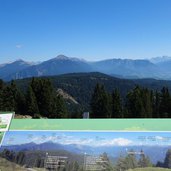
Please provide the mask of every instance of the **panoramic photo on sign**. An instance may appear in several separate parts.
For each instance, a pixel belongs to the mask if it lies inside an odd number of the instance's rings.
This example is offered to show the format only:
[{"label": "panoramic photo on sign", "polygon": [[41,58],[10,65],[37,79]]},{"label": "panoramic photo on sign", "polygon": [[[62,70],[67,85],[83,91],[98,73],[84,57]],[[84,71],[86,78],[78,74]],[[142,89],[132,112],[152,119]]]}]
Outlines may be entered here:
[{"label": "panoramic photo on sign", "polygon": [[7,132],[3,140],[0,152],[0,170],[6,169],[23,170],[29,169],[32,170],[40,170],[79,171],[101,170],[102,171],[140,171],[138,170],[147,171],[155,171],[159,170],[166,171],[171,168],[171,163],[170,159],[171,155],[171,132],[118,132],[100,131],[96,132],[88,131],[52,131],[11,131]]}]

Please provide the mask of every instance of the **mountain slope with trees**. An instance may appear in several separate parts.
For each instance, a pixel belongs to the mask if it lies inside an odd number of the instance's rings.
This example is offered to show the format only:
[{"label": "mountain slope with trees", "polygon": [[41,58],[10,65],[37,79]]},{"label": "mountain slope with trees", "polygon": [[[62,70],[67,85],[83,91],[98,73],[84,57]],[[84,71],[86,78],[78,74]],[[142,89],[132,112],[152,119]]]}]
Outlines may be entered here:
[{"label": "mountain slope with trees", "polygon": [[[82,118],[82,114],[85,110],[91,113],[90,117],[95,118],[161,118],[171,118],[171,97],[170,93],[171,89],[171,81],[162,81],[151,79],[143,79],[131,80],[121,79],[99,73],[79,73],[77,74],[69,74],[57,76],[37,78],[31,78],[4,83],[1,79],[0,86],[0,110],[5,111],[14,111],[18,114],[30,115],[34,117],[64,118]],[[66,93],[61,94],[61,90]]]}]

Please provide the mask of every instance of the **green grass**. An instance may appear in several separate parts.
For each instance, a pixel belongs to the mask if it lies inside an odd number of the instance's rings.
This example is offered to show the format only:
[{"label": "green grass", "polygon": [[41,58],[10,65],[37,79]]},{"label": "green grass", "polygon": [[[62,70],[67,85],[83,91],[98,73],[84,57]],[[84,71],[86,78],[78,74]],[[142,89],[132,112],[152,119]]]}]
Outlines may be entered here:
[{"label": "green grass", "polygon": [[132,169],[127,170],[129,171],[171,171],[171,169],[159,168],[153,167],[149,167],[147,168],[142,168]]},{"label": "green grass", "polygon": [[[27,169],[18,165],[14,163],[10,162],[3,158],[0,158],[0,171],[27,171]],[[44,169],[43,168],[39,169],[41,168],[37,169],[39,168],[34,168],[33,167],[34,171],[44,171]]]}]

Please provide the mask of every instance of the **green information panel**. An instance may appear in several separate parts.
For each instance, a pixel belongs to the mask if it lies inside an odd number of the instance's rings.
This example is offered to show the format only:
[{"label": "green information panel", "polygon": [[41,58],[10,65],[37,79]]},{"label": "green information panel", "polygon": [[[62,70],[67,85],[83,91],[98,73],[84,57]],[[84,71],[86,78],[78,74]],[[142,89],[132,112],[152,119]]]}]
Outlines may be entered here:
[{"label": "green information panel", "polygon": [[103,130],[130,131],[171,131],[171,119],[13,119],[10,128],[10,130]]}]

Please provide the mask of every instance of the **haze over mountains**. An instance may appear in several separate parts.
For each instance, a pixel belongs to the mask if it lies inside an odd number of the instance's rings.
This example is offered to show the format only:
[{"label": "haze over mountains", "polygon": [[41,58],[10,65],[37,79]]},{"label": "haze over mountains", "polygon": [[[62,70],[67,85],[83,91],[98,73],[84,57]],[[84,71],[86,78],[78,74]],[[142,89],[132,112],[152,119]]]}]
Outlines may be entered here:
[{"label": "haze over mountains", "polygon": [[148,60],[149,59],[139,59],[135,60],[129,59],[109,59],[93,62],[88,61],[77,58],[72,58],[62,55],[60,55],[52,59],[39,63],[33,63],[20,60],[5,64],[0,64],[0,78],[4,80],[8,81],[12,79],[19,79],[31,77],[49,76],[69,73],[90,72],[99,72],[103,73],[117,77],[134,79],[135,78],[149,78],[162,79],[171,80],[171,57],[166,56],[153,58]]}]

